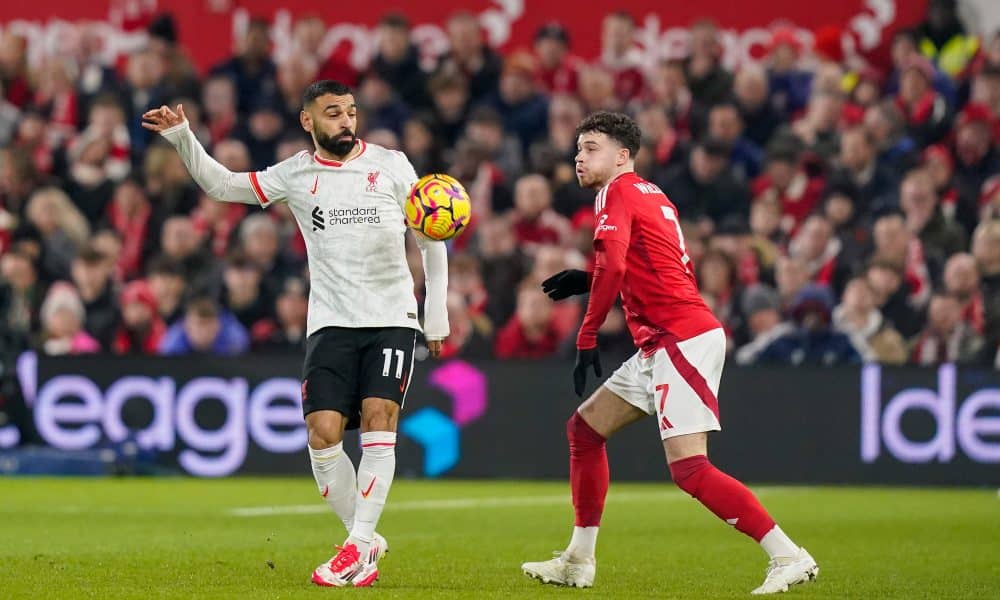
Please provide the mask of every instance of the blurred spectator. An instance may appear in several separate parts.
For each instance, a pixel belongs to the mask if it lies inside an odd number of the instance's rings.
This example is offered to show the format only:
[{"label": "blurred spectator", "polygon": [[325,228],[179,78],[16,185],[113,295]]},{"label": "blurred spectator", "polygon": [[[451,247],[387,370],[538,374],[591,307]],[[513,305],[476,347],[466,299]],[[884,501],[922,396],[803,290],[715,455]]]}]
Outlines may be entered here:
[{"label": "blurred spectator", "polygon": [[465,77],[460,73],[443,70],[431,78],[428,84],[428,89],[431,99],[434,117],[434,124],[432,130],[436,132],[442,142],[449,148],[453,147],[464,129],[470,101],[469,84]]},{"label": "blurred spectator", "polygon": [[680,140],[687,141],[691,136],[691,120],[693,105],[693,97],[687,83],[684,62],[676,59],[664,59],[657,63],[648,79],[647,92],[638,104],[637,100],[632,103],[634,107],[658,111],[668,118],[669,125],[676,130]]},{"label": "blurred spectator", "polygon": [[72,278],[85,310],[84,330],[101,344],[101,348],[109,348],[118,323],[120,308],[116,301],[116,294],[111,281],[112,271],[102,254],[92,247],[84,246],[72,261]]},{"label": "blurred spectator", "polygon": [[515,297],[518,284],[527,274],[527,258],[519,246],[509,219],[495,218],[480,222],[477,230],[479,239],[479,254],[481,259],[483,279],[489,298],[487,313],[493,323],[504,323],[515,311]]},{"label": "blurred spectator", "polygon": [[187,289],[187,282],[183,265],[177,261],[164,257],[159,257],[150,261],[146,279],[155,298],[158,316],[166,323],[171,323],[180,319],[183,313],[183,308],[181,303]]},{"label": "blurred spectator", "polygon": [[943,138],[949,127],[952,116],[947,101],[933,89],[934,68],[930,61],[920,55],[911,58],[904,64],[900,77],[900,87],[895,102],[905,118],[909,135],[922,144],[935,143]]},{"label": "blurred spectator", "polygon": [[834,328],[849,337],[856,350],[866,362],[871,361],[888,364],[902,364],[906,362],[908,354],[905,342],[899,332],[887,322],[875,304],[875,294],[865,277],[858,277],[849,281],[844,290],[842,301],[834,310],[832,314]]},{"label": "blurred spectator", "polygon": [[725,99],[730,94],[733,79],[731,74],[722,66],[721,61],[723,49],[716,24],[709,20],[699,20],[690,27],[690,40],[689,53],[686,64],[687,83],[696,103],[703,107],[708,107]]},{"label": "blurred spectator", "polygon": [[82,354],[100,352],[100,344],[82,328],[86,316],[83,304],[72,285],[59,281],[50,288],[41,307],[42,341],[41,350],[48,355]]},{"label": "blurred spectator", "polygon": [[401,143],[403,152],[408,156],[414,167],[416,173],[420,174],[443,171],[445,166],[442,154],[441,143],[436,132],[434,119],[431,114],[422,112],[411,116],[404,124]]},{"label": "blurred spectator", "polygon": [[849,182],[841,180],[832,180],[825,189],[821,212],[831,224],[842,246],[841,257],[843,264],[856,265],[862,263],[871,246],[870,218],[867,213],[859,213],[857,208],[859,204],[857,188]]},{"label": "blurred spectator", "polygon": [[970,103],[983,105],[989,108],[994,119],[1000,118],[1000,63],[996,64],[985,64],[975,75],[972,81],[970,95]]},{"label": "blurred spectator", "polygon": [[152,212],[151,206],[140,183],[132,179],[127,179],[118,185],[107,211],[107,224],[120,235],[122,246],[117,265],[119,278],[131,279],[139,273],[143,262],[151,250],[148,245],[153,238],[150,234],[150,224]]},{"label": "blurred spectator", "polygon": [[799,68],[798,64],[803,51],[803,45],[792,27],[779,27],[773,31],[768,49],[770,104],[781,113],[791,116],[802,110],[808,104],[811,88],[812,73]]},{"label": "blurred spectator", "polygon": [[900,187],[900,203],[905,215],[907,227],[918,236],[927,257],[938,267],[942,266],[945,259],[955,253],[964,250],[967,246],[965,232],[953,222],[946,221],[939,208],[937,194],[933,180],[926,170],[912,171],[905,176]]},{"label": "blurred spectator", "polygon": [[492,342],[490,338],[493,326],[483,319],[476,318],[467,305],[463,295],[455,292],[449,291],[447,298],[447,306],[450,334],[443,342],[440,358],[444,359],[456,357],[473,360],[489,358],[492,356]]},{"label": "blurred spectator", "polygon": [[359,106],[363,116],[362,120],[365,132],[381,129],[387,129],[398,136],[402,134],[404,124],[409,115],[409,109],[398,94],[391,86],[388,81],[384,79],[375,71],[370,71],[362,76],[356,95]]},{"label": "blurred spectator", "polygon": [[551,244],[560,245],[568,245],[571,229],[569,221],[551,208],[552,194],[548,181],[540,175],[526,175],[517,180],[515,187],[513,218],[512,225],[518,243],[528,255],[534,255],[538,246]]},{"label": "blurred spectator", "polygon": [[184,271],[184,278],[193,289],[205,291],[217,288],[218,268],[213,259],[203,248],[202,241],[196,233],[192,219],[186,216],[173,216],[168,219],[164,225],[161,235],[161,255],[178,263]]},{"label": "blurred spectator", "polygon": [[931,273],[923,245],[908,226],[904,216],[897,212],[887,212],[876,219],[873,230],[874,249],[873,259],[891,264],[904,278],[907,301],[916,308],[921,309],[925,307],[931,292]]},{"label": "blurred spectator", "polygon": [[513,358],[541,358],[554,355],[562,339],[553,318],[552,302],[536,283],[530,282],[521,286],[518,292],[516,313],[497,333],[494,346],[494,351],[497,357],[502,359]]},{"label": "blurred spectator", "polygon": [[282,116],[286,127],[290,129],[300,128],[299,115],[302,108],[302,95],[307,86],[317,79],[318,66],[314,57],[306,54],[294,54],[285,58],[277,67],[277,84],[280,100],[279,104],[282,111]]},{"label": "blurred spectator", "polygon": [[975,361],[984,341],[962,319],[962,311],[960,301],[952,296],[938,293],[932,297],[928,309],[927,325],[914,342],[911,355],[912,362],[919,365],[938,365],[944,363],[953,363],[966,364]]},{"label": "blurred spectator", "polygon": [[709,110],[708,119],[708,135],[722,141],[731,148],[730,161],[733,172],[738,179],[745,180],[752,179],[760,173],[764,157],[761,148],[755,143],[744,136],[745,129],[742,116],[737,105],[731,102],[723,102],[715,105]]},{"label": "blurred spectator", "polygon": [[775,267],[775,280],[781,301],[782,312],[787,314],[799,292],[809,283],[809,270],[805,262],[800,259],[782,256],[778,258]]},{"label": "blurred spectator", "polygon": [[905,338],[909,338],[920,330],[923,321],[922,316],[918,309],[910,299],[910,288],[904,279],[902,269],[892,262],[875,258],[868,266],[865,273],[865,278],[875,295],[875,304],[882,314]]},{"label": "blurred spectator", "polygon": [[19,108],[5,98],[4,93],[4,83],[0,77],[0,147],[6,147],[14,138],[17,131],[22,114]]},{"label": "blurred spectator", "polygon": [[677,207],[679,212],[685,219],[695,221],[706,219],[718,223],[728,215],[745,215],[749,213],[748,193],[746,186],[737,181],[728,168],[729,147],[719,140],[712,138],[702,138],[694,147],[687,162],[670,169],[656,182]]},{"label": "blurred spectator", "polygon": [[137,161],[153,138],[153,134],[141,127],[141,115],[151,109],[156,108],[170,100],[163,85],[164,67],[161,57],[151,49],[147,48],[129,55],[125,76],[125,86],[123,92],[129,137],[131,142],[132,158]]},{"label": "blurred spectator", "polygon": [[895,104],[887,100],[867,109],[864,115],[863,122],[865,127],[872,136],[877,152],[879,165],[888,172],[899,173],[909,169],[916,163],[918,148],[915,141],[905,133],[903,116]]},{"label": "blurred spectator", "polygon": [[400,144],[399,137],[390,129],[382,128],[371,130],[365,133],[368,143],[375,144],[391,150],[400,150]]},{"label": "blurred spectator", "polygon": [[979,334],[983,333],[985,324],[984,304],[982,294],[980,290],[980,280],[979,273],[975,258],[971,254],[962,252],[952,255],[945,264],[943,276],[944,292],[959,301],[962,312],[962,320],[974,331]]},{"label": "blurred spectator", "polygon": [[806,266],[811,281],[816,284],[830,288],[837,292],[842,290],[848,276],[850,268],[841,257],[843,245],[840,239],[834,235],[834,228],[824,215],[814,214],[806,219],[798,233],[789,244],[789,256],[802,261]]},{"label": "blurred spectator", "polygon": [[376,30],[376,53],[369,68],[390,85],[392,89],[412,107],[423,108],[429,104],[426,89],[427,78],[419,63],[418,49],[410,42],[410,24],[407,18],[399,13],[390,13],[381,18]]},{"label": "blurred spectator", "polygon": [[59,147],[74,134],[80,116],[75,85],[73,78],[75,67],[68,58],[49,56],[33,74],[34,92],[32,103],[47,118],[47,130],[48,140],[52,147]]},{"label": "blurred spectator", "polygon": [[535,83],[537,67],[533,56],[525,52],[515,52],[504,59],[497,92],[487,97],[486,102],[497,109],[502,118],[505,131],[516,134],[524,152],[535,141],[546,136],[548,109],[548,99],[536,90]]},{"label": "blurred spectator", "polygon": [[23,213],[29,197],[39,184],[39,176],[29,156],[24,152],[14,148],[0,148],[0,202],[7,211],[19,215]]},{"label": "blurred spectator", "polygon": [[641,68],[641,53],[635,45],[635,20],[628,12],[620,10],[606,14],[602,22],[601,37],[601,53],[598,65],[612,75],[614,94],[621,102],[626,103],[637,97],[643,92],[644,80]]},{"label": "blurred spectator", "polygon": [[46,116],[36,109],[29,108],[20,113],[20,119],[13,133],[13,142],[19,150],[29,155],[34,168],[40,173],[51,174],[56,167],[57,151],[58,147],[54,145],[58,140],[53,140]]},{"label": "blurred spectator", "polygon": [[464,11],[453,14],[446,23],[446,30],[450,44],[450,50],[440,57],[437,69],[438,73],[460,74],[467,78],[469,95],[475,104],[481,101],[496,90],[502,64],[501,58],[484,42],[478,19],[472,14]]},{"label": "blurred spectator", "polygon": [[927,17],[917,28],[917,32],[920,37],[920,49],[923,54],[934,60],[940,70],[950,77],[957,78],[963,74],[967,66],[976,54],[980,44],[975,36],[967,35],[958,17],[957,0],[930,0],[927,7]]},{"label": "blurred spectator", "polygon": [[812,178],[801,165],[799,143],[792,138],[786,137],[773,139],[767,148],[764,172],[752,182],[751,189],[754,204],[764,201],[774,201],[778,203],[781,212],[780,229],[783,234],[790,235],[796,231],[804,219],[815,210],[821,197],[824,182],[816,178]]},{"label": "blurred spectator", "polygon": [[238,112],[249,113],[255,100],[262,97],[274,97],[276,93],[276,67],[270,56],[270,34],[268,21],[254,17],[249,22],[241,40],[236,55],[211,69],[211,74],[229,77],[235,83]]},{"label": "blurred spectator", "polygon": [[620,110],[624,103],[615,95],[615,81],[613,75],[607,70],[597,66],[589,65],[581,68],[579,78],[579,97],[587,113],[603,110],[614,111]]},{"label": "blurred spectator", "polygon": [[857,192],[856,197],[858,203],[853,209],[859,213],[866,214],[875,206],[887,203],[885,198],[893,192],[895,182],[894,175],[883,166],[878,163],[874,136],[862,126],[855,126],[843,130],[840,135],[839,152],[836,159],[837,169],[832,178],[848,182],[853,185]]},{"label": "blurred spectator", "polygon": [[482,320],[483,330],[487,331],[493,328],[487,313],[490,299],[483,280],[479,262],[473,255],[461,253],[452,255],[449,259],[449,292],[461,295],[463,302],[463,310],[467,310],[471,317],[477,320]]},{"label": "blurred spectator", "polygon": [[196,97],[200,87],[197,70],[185,51],[178,43],[178,35],[177,26],[173,16],[169,13],[162,13],[153,19],[147,29],[149,36],[148,40],[149,46],[160,58],[163,65],[164,73],[163,81],[166,87],[176,95],[184,97]]},{"label": "blurred spectator", "polygon": [[550,95],[563,94],[575,94],[578,89],[579,70],[583,61],[570,53],[570,40],[565,27],[555,20],[541,26],[535,34],[533,46],[535,56],[538,62],[538,68],[536,74],[536,79],[540,90]]},{"label": "blurred spectator", "polygon": [[954,177],[954,163],[951,154],[945,146],[940,144],[929,146],[923,151],[921,165],[931,178],[936,192],[940,201],[940,210],[946,221],[957,222],[966,229],[966,233],[970,233],[977,220],[975,201],[971,196],[962,197]]},{"label": "blurred spectator", "polygon": [[90,229],[85,218],[62,190],[52,187],[43,187],[32,194],[26,209],[26,218],[41,234],[43,244],[42,261],[41,265],[44,274],[49,280],[68,279],[70,274],[70,264],[79,247],[83,245],[89,236]]},{"label": "blurred spectator", "polygon": [[166,143],[158,143],[151,146],[144,155],[142,176],[147,194],[154,209],[152,218],[155,230],[159,230],[166,219],[175,214],[189,214],[197,204],[199,194],[177,152]]},{"label": "blurred spectator", "polygon": [[780,203],[776,198],[768,197],[760,197],[753,202],[750,209],[749,224],[751,235],[750,245],[757,258],[758,265],[764,271],[772,273],[785,241],[785,236],[781,228],[782,213]]},{"label": "blurred spectator", "polygon": [[[900,88],[903,71],[916,59],[926,59],[921,50],[920,34],[914,29],[905,28],[896,31],[893,35],[890,49],[893,69],[888,78],[884,91],[888,94],[895,95]],[[956,92],[954,83],[946,74],[935,69],[931,64],[933,88],[938,93],[950,104],[955,105]]]},{"label": "blurred spectator", "polygon": [[987,340],[992,343],[1000,342],[1000,218],[982,222],[973,233],[972,248],[972,253],[976,260],[981,280],[981,287],[984,304],[985,328],[984,332]]},{"label": "blurred spectator", "polygon": [[738,313],[737,303],[739,298],[738,281],[736,269],[729,256],[718,250],[709,250],[697,265],[697,279],[701,295],[708,300],[713,309],[713,313],[723,326],[727,333],[727,337],[731,338],[734,320]]},{"label": "blurred spectator", "polygon": [[278,290],[281,282],[298,273],[298,266],[295,261],[280,251],[278,231],[274,221],[265,214],[254,214],[244,220],[240,226],[239,234],[241,250],[250,261],[258,268],[262,275],[263,286],[271,290]]},{"label": "blurred spectator", "polygon": [[202,104],[204,111],[204,119],[210,136],[209,143],[213,145],[226,138],[233,132],[237,124],[237,93],[235,84],[232,79],[224,75],[215,75],[205,80],[202,90]]},{"label": "blurred spectator", "polygon": [[[516,180],[524,170],[522,148],[516,137],[510,134],[505,127],[498,112],[488,106],[482,106],[472,111],[469,117],[464,139],[468,152],[481,158],[495,169],[494,180],[511,181]],[[456,162],[463,159],[456,157]],[[502,207],[493,206],[495,210]]]},{"label": "blurred spectator", "polygon": [[790,127],[784,125],[776,135],[786,135],[790,133],[798,139],[806,150],[817,157],[825,163],[829,163],[837,153],[839,145],[837,128],[841,115],[844,103],[844,99],[841,93],[817,90],[812,95],[803,116],[792,123]]},{"label": "blurred spectator", "polygon": [[767,72],[758,63],[746,63],[740,67],[734,78],[733,87],[734,98],[741,112],[745,126],[744,136],[759,147],[765,147],[772,135],[782,123],[781,116],[775,110],[769,100],[770,91]]},{"label": "blurred spectator", "polygon": [[234,136],[246,145],[251,157],[251,167],[255,170],[264,170],[275,162],[277,146],[287,126],[284,113],[284,109],[279,100],[269,96],[260,96],[251,102],[249,116],[237,126]]},{"label": "blurred spectator", "polygon": [[236,229],[248,210],[246,204],[221,202],[203,194],[197,207],[191,215],[195,231],[198,237],[207,241],[211,253],[216,257],[223,257],[234,242]]},{"label": "blurred spectator", "polygon": [[0,82],[3,88],[4,99],[17,107],[24,108],[31,100],[31,86],[29,78],[28,59],[28,40],[21,34],[8,30],[0,34]]},{"label": "blurred spectator", "polygon": [[680,164],[684,160],[683,144],[678,131],[673,127],[666,111],[660,105],[648,105],[635,116],[636,121],[642,133],[640,153],[636,156],[636,172],[648,180],[652,180],[675,164]]},{"label": "blurred spectator", "polygon": [[857,363],[861,361],[861,357],[847,336],[831,328],[831,314],[833,297],[828,288],[810,284],[799,291],[792,305],[792,316],[796,326],[795,330],[779,337],[772,342],[759,354],[756,363],[761,364],[774,363],[790,365],[813,364],[828,366]]},{"label": "blurred spectator", "polygon": [[258,321],[251,331],[254,350],[275,351],[300,351],[305,347],[308,304],[308,291],[304,282],[297,278],[289,278],[284,283],[275,303],[276,320],[272,321],[268,320]]},{"label": "blurred spectator", "polygon": [[5,309],[4,314],[0,314],[0,325],[4,329],[17,332],[26,336],[38,330],[39,316],[44,290],[39,281],[36,265],[30,253],[15,247],[0,256],[0,306]]},{"label": "blurred spectator", "polygon": [[116,331],[111,347],[112,352],[119,355],[128,354],[157,355],[161,341],[166,331],[166,326],[158,311],[157,300],[150,284],[143,280],[137,280],[128,284],[121,293],[120,300],[122,320]]},{"label": "blurred spectator", "polygon": [[190,300],[186,305],[183,319],[169,326],[160,344],[160,353],[166,355],[209,354],[221,356],[232,356],[244,353],[249,345],[249,337],[247,331],[232,314],[222,310],[210,296],[199,296]]},{"label": "blurred spectator", "polygon": [[794,331],[794,325],[782,319],[781,308],[782,302],[776,291],[765,285],[759,284],[747,288],[742,295],[741,304],[741,309],[747,321],[749,341],[738,349],[735,354],[736,365],[750,365],[755,363],[762,352],[774,341]]},{"label": "blurred spectator", "polygon": [[995,147],[992,127],[993,119],[987,107],[977,104],[968,104],[958,117],[955,129],[954,149],[955,153],[955,175],[961,193],[966,194],[970,197],[977,197],[985,181],[990,177],[1000,172],[1000,156]]},{"label": "blurred spectator", "polygon": [[253,332],[260,325],[269,321],[273,321],[275,300],[262,285],[261,274],[256,265],[239,253],[230,257],[223,271],[223,305],[248,331]]}]

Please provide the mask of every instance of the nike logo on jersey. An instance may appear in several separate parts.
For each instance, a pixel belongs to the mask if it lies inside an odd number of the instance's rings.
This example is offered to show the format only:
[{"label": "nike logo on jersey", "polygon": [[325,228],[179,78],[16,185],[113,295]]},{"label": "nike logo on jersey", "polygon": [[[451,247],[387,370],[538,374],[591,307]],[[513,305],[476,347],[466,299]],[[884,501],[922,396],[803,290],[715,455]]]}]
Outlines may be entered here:
[{"label": "nike logo on jersey", "polygon": [[373,477],[369,485],[366,490],[361,491],[362,497],[367,499],[371,492],[373,488],[377,478]]},{"label": "nike logo on jersey", "polygon": [[401,381],[399,389],[400,389],[400,392],[405,392],[406,384],[406,375],[404,374]]},{"label": "nike logo on jersey", "polygon": [[318,175],[314,178],[314,183],[312,188],[310,191],[311,194],[315,196],[318,186]]},{"label": "nike logo on jersey", "polygon": [[323,213],[319,206],[315,206],[311,212],[312,220],[312,231],[315,232],[319,230],[325,230],[325,223]]}]

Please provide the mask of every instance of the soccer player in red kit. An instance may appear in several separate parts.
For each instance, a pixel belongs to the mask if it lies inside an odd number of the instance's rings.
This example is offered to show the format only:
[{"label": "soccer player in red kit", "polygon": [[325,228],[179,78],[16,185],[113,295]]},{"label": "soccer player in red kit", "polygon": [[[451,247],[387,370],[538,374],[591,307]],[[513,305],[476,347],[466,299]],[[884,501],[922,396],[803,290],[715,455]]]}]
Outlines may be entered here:
[{"label": "soccer player in red kit", "polygon": [[598,189],[595,204],[595,265],[591,273],[574,270],[564,271],[543,282],[543,288],[554,301],[590,291],[588,309],[577,338],[577,358],[573,373],[576,395],[583,395],[588,369],[602,376],[596,339],[598,329],[620,292],[629,328],[639,351],[615,371],[606,382],[576,410],[566,425],[570,449],[570,479],[576,519],[569,547],[552,560],[522,564],[523,572],[544,582],[588,588],[594,581],[596,539],[609,482],[605,441],[623,427],[650,415],[656,416],[673,482],[720,518],[759,543],[770,559],[765,581],[753,594],[786,592],[789,586],[816,578],[818,566],[806,550],[796,545],[776,524],[749,489],[711,464],[707,457],[707,431],[720,430],[717,394],[725,357],[726,341],[720,324],[700,298],[675,206],[658,187],[634,173],[634,160],[642,135],[636,123],[626,115],[601,111],[586,118],[577,129],[576,173],[581,186]]}]

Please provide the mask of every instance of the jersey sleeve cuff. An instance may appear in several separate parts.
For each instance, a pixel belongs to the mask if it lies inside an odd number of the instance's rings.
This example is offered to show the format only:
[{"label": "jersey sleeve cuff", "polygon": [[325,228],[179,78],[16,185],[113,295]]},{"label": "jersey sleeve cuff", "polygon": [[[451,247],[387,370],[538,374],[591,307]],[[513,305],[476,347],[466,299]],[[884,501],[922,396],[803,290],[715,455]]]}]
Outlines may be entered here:
[{"label": "jersey sleeve cuff", "polygon": [[271,202],[266,196],[259,182],[257,172],[253,171],[248,173],[252,189],[259,203],[263,207],[267,207]]}]

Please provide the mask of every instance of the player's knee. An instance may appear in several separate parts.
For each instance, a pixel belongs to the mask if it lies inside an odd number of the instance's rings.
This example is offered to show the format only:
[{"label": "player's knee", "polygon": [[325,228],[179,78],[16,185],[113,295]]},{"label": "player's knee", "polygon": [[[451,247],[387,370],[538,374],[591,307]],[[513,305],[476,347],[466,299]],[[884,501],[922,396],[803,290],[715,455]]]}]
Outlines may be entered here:
[{"label": "player's knee", "polygon": [[377,398],[369,398],[364,402],[361,419],[362,431],[395,431],[399,412],[399,405],[391,401]]},{"label": "player's knee", "polygon": [[711,466],[706,456],[698,455],[672,462],[668,465],[670,470],[671,476],[674,482],[679,488],[697,499],[701,481],[705,470]]},{"label": "player's knee", "polygon": [[597,447],[603,446],[606,442],[605,438],[598,433],[590,426],[579,412],[574,411],[566,424],[567,436],[571,449],[580,449],[584,450]]},{"label": "player's knee", "polygon": [[342,441],[342,433],[339,428],[321,425],[311,427],[307,427],[308,441],[309,447],[318,450],[324,449],[334,446]]}]

